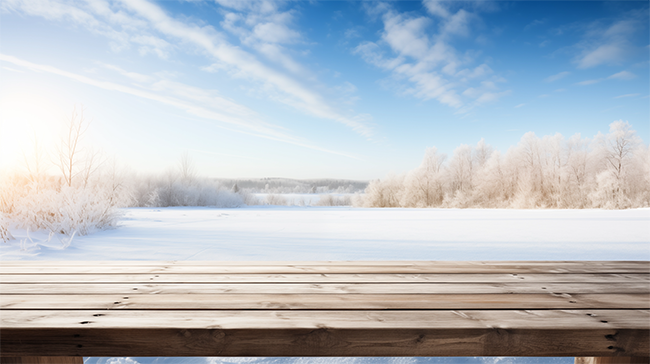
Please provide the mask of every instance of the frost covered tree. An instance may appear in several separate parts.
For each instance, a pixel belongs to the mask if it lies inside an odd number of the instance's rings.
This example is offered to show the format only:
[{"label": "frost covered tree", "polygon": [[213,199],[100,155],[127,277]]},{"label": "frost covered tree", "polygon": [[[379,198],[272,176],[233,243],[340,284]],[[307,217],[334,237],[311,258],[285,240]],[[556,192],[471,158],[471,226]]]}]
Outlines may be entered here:
[{"label": "frost covered tree", "polygon": [[472,148],[469,146],[464,144],[455,149],[454,153],[450,161],[448,169],[450,174],[451,182],[451,193],[456,194],[457,192],[466,193],[470,191],[473,187],[473,173],[474,165]]},{"label": "frost covered tree", "polygon": [[627,196],[631,186],[629,184],[634,181],[630,179],[630,167],[631,163],[634,159],[634,152],[640,144],[639,139],[635,131],[631,129],[630,123],[619,120],[610,124],[610,130],[606,137],[600,139],[599,147],[602,154],[605,168],[598,174],[596,190],[591,195],[594,205],[599,207],[618,208],[622,208],[629,207],[631,203],[628,196]]},{"label": "frost covered tree", "polygon": [[483,138],[481,138],[474,149],[474,156],[473,158],[478,168],[479,169],[483,168],[491,156],[494,151],[493,147],[487,144]]},{"label": "frost covered tree", "polygon": [[366,207],[401,207],[400,200],[403,192],[404,184],[404,177],[402,176],[390,175],[385,178],[371,181],[365,191],[365,195],[363,200],[362,205]]},{"label": "frost covered tree", "polygon": [[587,139],[582,139],[579,133],[569,138],[566,143],[565,152],[566,156],[565,173],[566,187],[563,192],[563,205],[559,207],[574,207],[583,208],[587,206],[588,196],[589,179],[591,163],[589,148],[590,141]]},{"label": "frost covered tree", "polygon": [[401,205],[407,207],[426,207],[437,206],[442,203],[444,194],[444,183],[442,173],[443,164],[446,158],[446,154],[439,154],[434,146],[433,148],[427,148],[422,162],[419,167],[409,173],[404,180],[404,189],[401,198]]},{"label": "frost covered tree", "polygon": [[363,206],[445,207],[586,208],[622,208],[650,206],[650,149],[643,144],[629,124],[619,120],[611,124],[608,135],[599,134],[592,141],[577,134],[566,140],[560,133],[539,138],[532,132],[526,133],[515,147],[510,148],[504,155],[494,150],[481,139],[475,148],[463,144],[456,149],[450,161],[446,165],[444,155],[438,154],[435,148],[427,149],[422,164],[402,177],[373,181],[366,190],[367,199],[363,202]]}]

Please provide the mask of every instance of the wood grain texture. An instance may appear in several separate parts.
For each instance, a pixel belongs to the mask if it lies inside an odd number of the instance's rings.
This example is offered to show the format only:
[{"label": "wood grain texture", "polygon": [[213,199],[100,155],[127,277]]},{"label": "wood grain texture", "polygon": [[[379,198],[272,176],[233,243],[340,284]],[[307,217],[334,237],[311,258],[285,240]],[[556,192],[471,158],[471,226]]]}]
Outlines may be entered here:
[{"label": "wood grain texture", "polygon": [[0,348],[2,355],[16,358],[72,356],[560,356],[633,358],[650,356],[650,262],[229,262],[126,262],[0,262]]},{"label": "wood grain texture", "polygon": [[69,309],[152,310],[234,310],[238,309],[307,310],[327,309],[332,310],[449,309],[516,309],[520,310],[535,309],[634,309],[650,309],[650,301],[645,294],[459,294],[340,294],[318,295],[264,294],[165,294],[164,296],[139,294],[126,296],[122,295],[12,295],[2,294],[0,298],[0,308],[7,310],[29,309],[34,310]]},{"label": "wood grain texture", "polygon": [[311,273],[297,274],[175,274],[161,273],[157,274],[144,273],[140,274],[8,274],[0,275],[0,282],[5,283],[400,283],[404,284],[411,283],[515,283],[519,282],[558,283],[613,283],[650,282],[650,274],[498,274],[363,274],[315,274]]},{"label": "wood grain texture", "polygon": [[271,283],[265,284],[256,283],[246,284],[198,284],[190,283],[124,284],[120,283],[110,284],[83,283],[75,284],[18,284],[0,283],[0,292],[7,295],[16,294],[64,294],[68,295],[111,294],[131,295],[138,294],[292,294],[300,295],[307,294],[536,294],[553,293],[557,294],[632,293],[650,294],[650,284],[643,282],[609,284],[591,283],[456,283],[368,284],[364,283],[346,284],[335,283],[319,284],[296,284],[292,283],[282,284]]},{"label": "wood grain texture", "polygon": [[592,267],[613,266],[619,267],[632,266],[647,266],[648,261],[428,261],[406,260],[392,261],[388,260],[376,261],[250,261],[186,261],[124,260],[100,261],[2,261],[3,266],[23,266],[28,265],[44,267],[49,266],[91,266],[95,267],[106,266],[192,266],[200,267],[221,266],[316,266],[320,267],[327,266],[372,266],[376,267],[399,266],[457,267],[462,268],[467,268],[479,266],[524,266],[531,267],[536,266],[547,267],[570,266],[588,266]]},{"label": "wood grain texture", "polygon": [[312,310],[308,311],[294,310],[149,310],[12,310],[3,312],[0,323],[3,330],[15,328],[65,328],[164,329],[168,328],[187,329],[215,328],[228,329],[289,329],[293,328],[316,329],[321,328],[354,329],[466,329],[486,328],[542,330],[554,329],[571,330],[635,329],[647,331],[650,318],[650,310],[427,310],[392,310],[380,311]]},{"label": "wood grain texture", "polygon": [[351,274],[380,273],[391,274],[427,273],[459,273],[463,274],[502,273],[510,274],[533,273],[571,274],[576,273],[616,274],[637,273],[650,273],[650,262],[639,261],[635,262],[582,261],[578,262],[246,262],[242,263],[232,262],[174,262],[167,264],[152,262],[146,262],[139,264],[135,262],[125,263],[101,264],[97,262],[60,262],[56,264],[43,264],[43,262],[30,262],[26,264],[0,264],[0,274],[81,274],[85,273],[96,274],[130,274],[153,273],[202,274],[221,274],[234,273],[267,274],[316,273],[321,274],[338,273]]},{"label": "wood grain texture", "polygon": [[[477,329],[386,329],[352,330],[321,328],[313,329],[266,329],[262,330],[180,329],[147,330],[127,329],[108,329],[86,330],[81,329],[33,330],[25,329],[13,330],[3,330],[0,334],[3,355],[19,356],[25,353],[36,352],[45,355],[116,356],[623,356],[641,356],[647,353],[650,340],[647,330],[553,330],[537,331],[510,329],[493,329],[484,327]],[[606,338],[615,337],[615,342]]]},{"label": "wood grain texture", "polygon": [[79,356],[78,357],[54,356],[26,356],[22,357],[0,357],[0,364],[83,364],[83,357]]}]

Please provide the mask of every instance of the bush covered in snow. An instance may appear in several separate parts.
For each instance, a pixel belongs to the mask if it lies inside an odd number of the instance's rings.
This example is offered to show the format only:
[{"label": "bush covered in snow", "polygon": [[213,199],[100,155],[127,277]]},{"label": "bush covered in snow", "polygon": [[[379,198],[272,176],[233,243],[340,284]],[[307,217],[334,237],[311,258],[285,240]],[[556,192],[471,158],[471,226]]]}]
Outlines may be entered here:
[{"label": "bush covered in snow", "polygon": [[128,206],[139,207],[159,207],[182,206],[203,206],[226,207],[238,207],[244,205],[246,201],[245,193],[236,193],[220,185],[216,182],[208,179],[199,178],[183,179],[172,173],[168,173],[160,176],[152,176],[141,178],[134,177],[131,181],[131,188],[134,197],[133,202]]},{"label": "bush covered in snow", "polygon": [[349,206],[352,204],[350,195],[344,195],[340,196],[329,194],[325,194],[327,195],[322,195],[318,201],[315,205],[318,206]]},{"label": "bush covered in snow", "polygon": [[255,197],[243,192],[235,193],[210,180],[198,178],[182,179],[172,174],[139,178],[134,176],[120,175],[110,172],[98,174],[84,183],[74,181],[69,187],[64,178],[44,177],[32,178],[16,174],[0,179],[0,239],[5,241],[11,238],[8,227],[12,226],[32,231],[45,230],[53,233],[85,235],[94,231],[114,227],[121,215],[120,208],[125,207],[211,206],[220,207],[239,207],[248,202],[255,202]]},{"label": "bush covered in snow", "polygon": [[482,140],[474,147],[463,145],[457,148],[447,164],[445,154],[439,154],[435,148],[428,149],[420,166],[404,175],[391,175],[383,179],[370,182],[363,197],[354,200],[354,206],[374,207],[533,208],[610,208],[617,209],[650,206],[650,149],[641,142],[627,122],[617,121],[610,125],[610,132],[606,135],[599,134],[592,139],[581,138],[579,134],[567,139],[559,134],[540,138],[531,132],[524,135],[517,146],[510,148],[505,155],[494,150]]},{"label": "bush covered in snow", "polygon": [[[119,207],[123,206],[129,200],[117,190],[111,190],[108,186],[92,183],[82,186],[69,186],[60,180],[43,178],[34,180],[14,176],[0,181],[0,213],[2,217],[0,230],[7,230],[10,225],[33,231],[40,230],[45,230],[53,233],[85,235],[94,231],[113,227],[120,216]],[[6,241],[10,237],[5,233],[1,233]]]}]

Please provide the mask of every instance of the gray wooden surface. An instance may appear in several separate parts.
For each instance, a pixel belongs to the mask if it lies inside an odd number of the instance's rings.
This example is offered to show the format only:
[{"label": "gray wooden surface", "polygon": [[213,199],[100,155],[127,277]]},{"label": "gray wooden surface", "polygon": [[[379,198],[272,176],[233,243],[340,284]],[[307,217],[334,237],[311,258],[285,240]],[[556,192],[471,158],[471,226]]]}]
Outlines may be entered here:
[{"label": "gray wooden surface", "polygon": [[238,262],[123,262],[0,262],[0,349],[4,357],[51,356],[566,356],[589,357],[595,356],[650,357],[650,262]]}]

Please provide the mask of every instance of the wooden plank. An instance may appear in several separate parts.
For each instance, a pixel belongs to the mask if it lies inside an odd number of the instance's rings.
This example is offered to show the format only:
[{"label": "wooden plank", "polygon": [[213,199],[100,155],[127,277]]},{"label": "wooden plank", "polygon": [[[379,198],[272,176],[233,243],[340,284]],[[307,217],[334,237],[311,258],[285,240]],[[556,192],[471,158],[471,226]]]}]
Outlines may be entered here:
[{"label": "wooden plank", "polygon": [[589,294],[567,295],[537,294],[451,294],[431,295],[427,294],[405,295],[388,294],[384,295],[370,294],[297,295],[277,294],[218,294],[214,295],[198,294],[189,295],[168,294],[163,297],[158,295],[83,295],[0,295],[0,306],[3,310],[26,309],[75,309],[168,310],[174,309],[195,310],[271,309],[276,310],[310,310],[319,309],[342,310],[435,309],[587,309],[650,309],[650,299],[648,295],[640,294]]},{"label": "wooden plank", "polygon": [[83,364],[83,357],[79,356],[75,357],[67,356],[26,356],[22,357],[0,357],[0,364]]},{"label": "wooden plank", "polygon": [[383,261],[170,261],[136,260],[94,261],[80,260],[76,261],[2,261],[0,265],[5,266],[16,266],[29,265],[42,267],[47,266],[136,266],[237,266],[254,266],[258,265],[269,266],[371,266],[379,267],[386,266],[418,266],[441,267],[448,266],[469,268],[479,266],[545,266],[554,268],[560,266],[636,266],[640,265],[647,266],[650,261],[419,261],[415,260]]},{"label": "wooden plank", "polygon": [[429,262],[429,264],[395,264],[383,265],[373,261],[363,265],[359,262],[351,262],[314,265],[292,264],[270,264],[266,262],[257,262],[250,265],[217,263],[205,266],[194,264],[180,265],[176,264],[160,265],[135,264],[131,265],[96,265],[92,262],[74,265],[39,265],[37,261],[32,264],[13,264],[0,266],[0,274],[78,274],[82,273],[109,274],[173,273],[182,274],[213,274],[240,273],[265,274],[317,273],[321,274],[334,273],[345,273],[349,274],[364,273],[408,274],[413,273],[471,273],[475,274],[492,273],[520,274],[525,273],[592,273],[607,274],[650,273],[650,262],[641,261],[637,262],[536,262],[527,263],[507,262]]},{"label": "wooden plank", "polygon": [[158,282],[163,283],[404,283],[402,284],[429,282],[434,283],[453,282],[476,283],[539,282],[550,283],[572,282],[595,283],[621,283],[637,281],[650,282],[650,274],[370,274],[315,274],[311,273],[301,274],[170,274],[164,273],[156,274],[141,274],[10,274],[0,275],[0,282],[5,283],[150,283]]},{"label": "wooden plank", "polygon": [[167,329],[153,330],[131,329],[42,329],[37,330],[21,329],[5,329],[0,332],[0,349],[4,355],[20,355],[26,352],[38,352],[53,355],[106,356],[378,356],[600,356],[647,356],[650,337],[647,330],[553,330],[497,329],[486,327],[472,329],[347,329],[334,329],[322,327],[313,329],[272,329],[258,330],[236,329],[232,330],[216,329]]},{"label": "wooden plank", "polygon": [[4,283],[0,284],[0,291],[3,295],[18,294],[65,294],[76,295],[99,294],[120,294],[124,295],[143,294],[217,294],[221,293],[240,294],[527,294],[542,294],[546,293],[565,294],[635,293],[650,294],[650,285],[642,282],[610,284],[606,283],[523,283],[451,283],[371,284],[364,283],[346,284],[335,283],[331,284],[259,284],[255,283],[229,284],[184,284],[168,283],[146,284],[95,283],[61,284],[18,284]]},{"label": "wooden plank", "polygon": [[186,329],[218,328],[223,329],[312,329],[325,328],[348,329],[466,329],[485,328],[541,330],[575,330],[630,329],[649,330],[650,310],[390,310],[386,311],[344,310],[279,311],[275,310],[108,310],[12,310],[4,312],[0,320],[2,330],[17,328],[80,328],[89,329],[102,328],[165,329],[169,328]]}]

